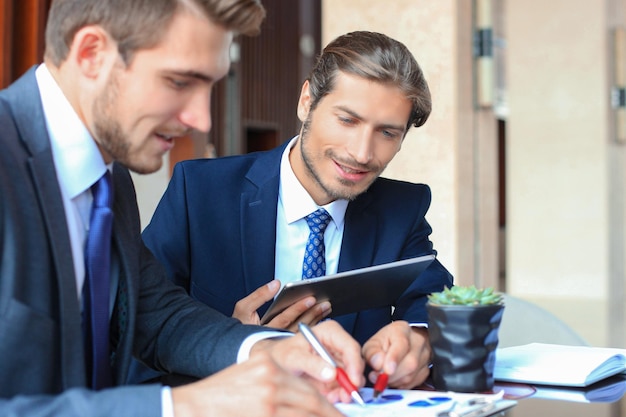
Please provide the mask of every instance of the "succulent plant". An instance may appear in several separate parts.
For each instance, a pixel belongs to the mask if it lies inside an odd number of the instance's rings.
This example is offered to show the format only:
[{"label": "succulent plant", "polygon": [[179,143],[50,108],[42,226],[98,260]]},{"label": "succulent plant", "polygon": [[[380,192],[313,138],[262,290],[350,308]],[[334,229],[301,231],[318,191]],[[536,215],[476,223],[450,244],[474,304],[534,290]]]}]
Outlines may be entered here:
[{"label": "succulent plant", "polygon": [[492,287],[481,289],[476,288],[473,284],[470,286],[454,286],[450,288],[445,287],[443,291],[430,294],[428,297],[430,303],[437,305],[462,305],[471,306],[492,305],[503,304],[503,299],[502,294],[494,291]]}]

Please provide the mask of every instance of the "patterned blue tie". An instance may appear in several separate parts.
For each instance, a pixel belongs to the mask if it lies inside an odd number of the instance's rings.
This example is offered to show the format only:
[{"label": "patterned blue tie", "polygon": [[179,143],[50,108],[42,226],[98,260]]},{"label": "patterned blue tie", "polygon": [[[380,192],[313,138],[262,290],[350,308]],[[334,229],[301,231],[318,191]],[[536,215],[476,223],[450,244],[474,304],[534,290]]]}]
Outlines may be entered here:
[{"label": "patterned blue tie", "polygon": [[308,279],[322,276],[326,274],[325,252],[324,237],[324,232],[331,218],[331,217],[325,209],[321,208],[305,217],[305,219],[310,229],[310,233],[308,239],[305,250],[302,273],[302,278]]},{"label": "patterned blue tie", "polygon": [[86,275],[84,287],[84,316],[85,346],[88,383],[93,389],[102,389],[112,385],[112,376],[110,362],[109,331],[110,259],[111,239],[113,216],[112,208],[113,192],[109,170],[92,186],[93,202],[90,218],[90,226],[85,249]]}]

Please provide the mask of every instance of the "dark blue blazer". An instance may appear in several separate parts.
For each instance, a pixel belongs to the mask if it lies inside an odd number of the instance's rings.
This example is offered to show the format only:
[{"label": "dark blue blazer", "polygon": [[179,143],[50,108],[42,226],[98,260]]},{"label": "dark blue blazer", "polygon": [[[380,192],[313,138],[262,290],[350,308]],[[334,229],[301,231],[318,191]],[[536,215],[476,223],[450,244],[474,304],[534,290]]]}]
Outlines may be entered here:
[{"label": "dark blue blazer", "polygon": [[[170,183],[143,235],[145,243],[165,266],[172,280],[187,289],[193,297],[230,316],[237,301],[274,278],[277,205],[279,188],[280,159],[286,144],[269,151],[222,158],[184,161],[176,166]],[[338,272],[434,253],[430,238],[431,228],[424,218],[431,201],[430,188],[425,185],[378,178],[369,189],[348,205],[338,268]],[[425,296],[452,284],[452,276],[436,259],[402,296],[392,313],[391,308],[381,308],[338,317],[344,328],[362,343],[393,318],[426,323]],[[259,310],[260,316],[267,309],[269,302]]]},{"label": "dark blue blazer", "polygon": [[[0,91],[0,270],[0,416],[42,416],[61,415],[69,417],[90,416],[154,416],[161,414],[161,387],[155,384],[94,392],[87,389],[81,325],[81,315],[66,218],[34,70],[32,69],[7,89]],[[113,180],[115,193],[112,253],[118,281],[125,284],[125,297],[118,296],[116,302],[126,319],[112,320],[113,365],[116,385],[126,384],[133,353],[161,372],[173,372],[200,377],[216,372],[235,362],[239,346],[247,336],[265,328],[243,325],[195,302],[181,289],[168,281],[164,270],[142,243],[139,218],[134,187],[129,172],[121,165],[113,164]]]}]

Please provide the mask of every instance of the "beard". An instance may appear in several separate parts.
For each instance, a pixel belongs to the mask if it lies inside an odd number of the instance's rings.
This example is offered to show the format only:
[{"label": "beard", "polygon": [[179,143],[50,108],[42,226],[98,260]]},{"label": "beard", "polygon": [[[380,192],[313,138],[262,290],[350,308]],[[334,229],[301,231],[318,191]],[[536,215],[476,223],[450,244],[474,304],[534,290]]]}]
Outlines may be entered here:
[{"label": "beard", "polygon": [[331,184],[330,181],[325,181],[320,174],[316,166],[316,162],[322,161],[324,158],[335,161],[341,161],[330,149],[326,150],[322,156],[316,155],[308,149],[308,142],[310,134],[311,116],[310,112],[306,119],[303,123],[302,130],[299,140],[300,151],[305,169],[306,173],[326,195],[330,201],[333,201],[342,199],[352,201],[368,189],[384,169],[376,166],[359,164],[355,161],[350,161],[347,165],[355,167],[360,167],[368,171],[378,173],[370,181],[365,184],[358,184],[353,181],[347,180],[343,178],[337,178],[338,185]]},{"label": "beard", "polygon": [[114,114],[119,102],[119,69],[114,69],[111,73],[110,77],[102,93],[95,99],[93,107],[94,131],[95,139],[102,150],[110,155],[114,161],[118,162],[135,172],[142,174],[146,174],[156,171],[160,166],[155,167],[142,164],[139,160],[133,159],[130,149],[131,141]]}]

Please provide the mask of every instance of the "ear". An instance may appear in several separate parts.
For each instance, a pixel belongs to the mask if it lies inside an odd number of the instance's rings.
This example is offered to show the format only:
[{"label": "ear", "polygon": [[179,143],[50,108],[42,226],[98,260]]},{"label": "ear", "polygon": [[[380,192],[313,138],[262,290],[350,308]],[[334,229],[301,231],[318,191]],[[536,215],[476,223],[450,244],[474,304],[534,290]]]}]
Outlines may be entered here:
[{"label": "ear", "polygon": [[309,86],[309,82],[310,81],[306,80],[302,87],[297,109],[297,115],[301,122],[305,121],[309,113],[311,102],[311,98]]},{"label": "ear", "polygon": [[71,45],[69,57],[73,60],[80,72],[88,78],[96,79],[104,68],[110,66],[110,59],[117,57],[117,47],[106,31],[101,27],[97,25],[84,26],[76,32]]}]

